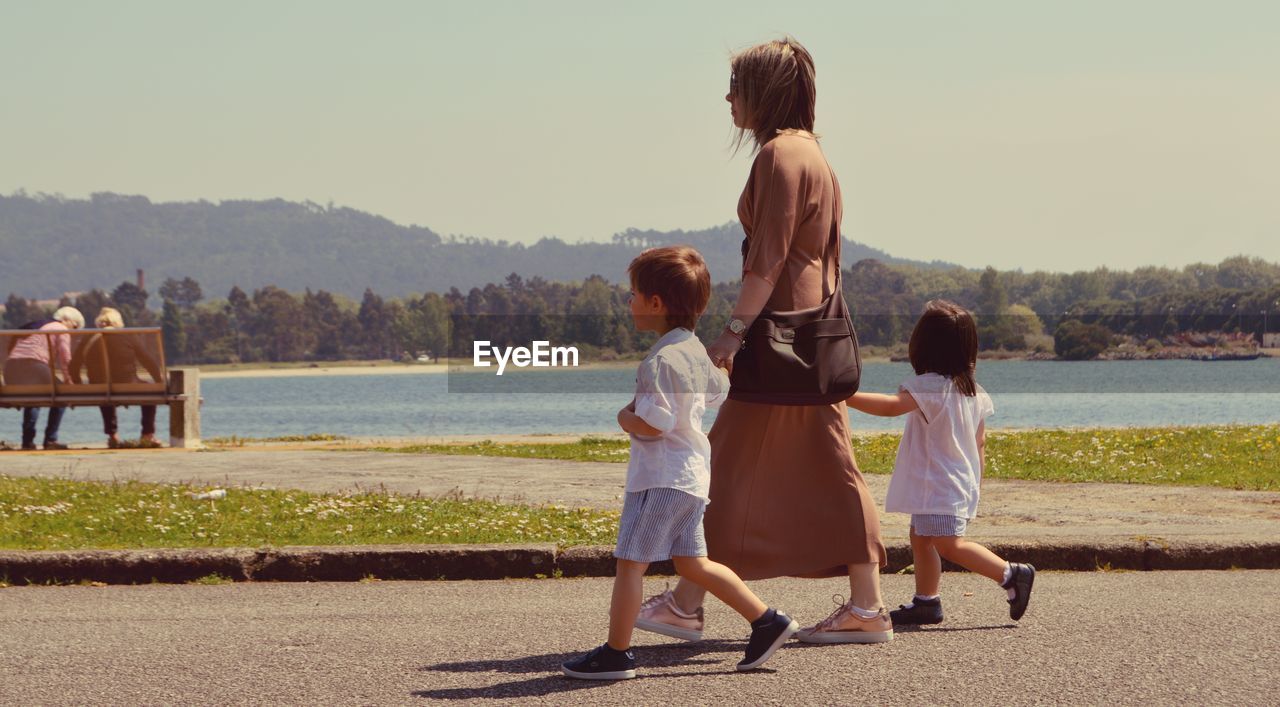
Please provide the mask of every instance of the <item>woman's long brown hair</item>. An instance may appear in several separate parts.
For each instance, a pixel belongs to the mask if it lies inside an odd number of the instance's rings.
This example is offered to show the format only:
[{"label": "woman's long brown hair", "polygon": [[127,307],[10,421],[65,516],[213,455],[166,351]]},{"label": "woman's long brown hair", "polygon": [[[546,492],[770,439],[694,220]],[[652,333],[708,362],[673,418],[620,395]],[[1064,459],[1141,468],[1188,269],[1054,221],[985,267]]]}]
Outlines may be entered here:
[{"label": "woman's long brown hair", "polygon": [[808,51],[795,38],[786,38],[754,46],[735,54],[730,61],[736,87],[733,92],[741,98],[748,128],[739,129],[734,148],[741,148],[749,131],[754,138],[754,149],[758,150],[781,131],[794,130],[813,132],[815,119],[816,90],[814,61]]}]

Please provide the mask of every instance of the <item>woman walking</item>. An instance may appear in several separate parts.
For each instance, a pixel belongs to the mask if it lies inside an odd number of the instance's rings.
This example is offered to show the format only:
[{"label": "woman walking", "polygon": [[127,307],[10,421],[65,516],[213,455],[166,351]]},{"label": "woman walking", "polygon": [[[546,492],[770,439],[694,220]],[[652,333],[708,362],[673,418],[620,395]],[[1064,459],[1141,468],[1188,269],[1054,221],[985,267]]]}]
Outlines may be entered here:
[{"label": "woman walking", "polygon": [[[880,594],[879,569],[886,561],[875,505],[853,457],[845,403],[793,406],[741,402],[731,399],[724,403],[710,432],[712,475],[704,528],[710,557],[750,580],[784,576],[825,577],[848,575],[851,595],[825,621],[801,631],[799,638],[812,642],[874,643],[892,640],[893,630]],[[728,100],[740,146],[749,138],[757,154],[737,209],[744,230],[742,288],[728,327],[707,350],[714,364],[730,367],[748,329],[762,310],[787,311],[816,307],[836,286],[840,254],[827,246],[843,215],[839,185],[814,135],[815,73],[811,54],[791,37],[755,46],[732,57]],[[642,607],[638,628],[692,640],[702,637],[704,590],[682,580],[674,590],[652,597]]]}]

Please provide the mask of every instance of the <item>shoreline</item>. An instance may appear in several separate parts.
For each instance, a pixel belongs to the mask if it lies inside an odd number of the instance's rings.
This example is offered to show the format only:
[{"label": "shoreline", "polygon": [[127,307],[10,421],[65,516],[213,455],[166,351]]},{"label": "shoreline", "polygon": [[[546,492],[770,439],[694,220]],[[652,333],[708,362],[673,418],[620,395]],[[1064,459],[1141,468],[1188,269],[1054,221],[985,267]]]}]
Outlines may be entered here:
[{"label": "shoreline", "polygon": [[399,375],[439,374],[447,372],[447,366],[443,364],[412,364],[414,365],[324,366],[298,368],[268,367],[207,370],[199,366],[201,379],[240,378],[276,378],[299,377],[341,376]]},{"label": "shoreline", "polygon": [[[207,449],[221,451],[252,450],[263,451],[357,451],[380,447],[404,447],[422,445],[464,446],[481,444],[541,446],[545,445],[576,444],[586,438],[617,442],[628,441],[628,434],[613,430],[605,431],[570,433],[523,433],[363,436],[313,440],[239,437],[214,437],[203,440]],[[993,427],[987,431],[993,435],[1093,431],[1106,432],[1138,429],[1179,430],[1193,430],[1205,428],[1257,427],[1254,423],[1233,424],[1096,426],[1090,425],[1055,427]],[[53,451],[24,451],[0,438],[0,454],[26,454],[42,456],[73,455],[86,452],[101,453],[141,452],[151,454],[185,451],[165,446],[154,450],[124,449],[109,450],[103,442],[71,442],[69,450]],[[850,429],[852,439],[869,439],[888,435],[895,436],[902,435],[900,430]]]},{"label": "shoreline", "polygon": [[[231,378],[267,378],[333,376],[406,375],[440,374],[449,372],[451,365],[446,359],[439,363],[405,363],[381,361],[296,362],[285,364],[190,364],[200,370],[201,379]],[[979,361],[1026,361],[1052,363],[1075,363],[1035,353],[987,352],[979,355]],[[588,370],[607,370],[633,368],[638,365],[641,358],[584,363],[576,368]],[[1147,356],[1101,358],[1093,360],[1111,363],[1128,361],[1199,360],[1206,362],[1216,362],[1193,356]],[[901,357],[877,352],[862,358],[863,364],[902,363]],[[1280,358],[1280,349],[1258,349],[1258,360]],[[451,364],[456,366],[455,370],[470,367]],[[1224,362],[1230,359],[1218,359]]]},{"label": "shoreline", "polygon": [[[297,449],[328,450],[360,449],[385,446],[409,446],[429,444],[450,445],[472,445],[487,442],[503,445],[531,445],[574,444],[586,438],[614,441],[627,441],[630,435],[617,431],[574,433],[516,433],[383,436],[366,436],[314,441],[274,441],[270,439],[238,438],[239,445],[219,444],[219,437],[205,441],[212,448],[232,450],[250,447],[283,450]],[[1257,424],[1242,423],[1238,424],[1102,426],[1086,425],[1055,427],[995,427],[988,430],[989,435],[1010,434],[1134,430],[1191,430],[1207,428],[1256,427]],[[849,434],[855,439],[885,436],[901,436],[901,430],[851,429]]]},{"label": "shoreline", "polygon": [[[271,366],[259,367],[228,368],[223,364],[217,364],[210,370],[196,364],[192,365],[200,370],[201,379],[236,378],[270,378],[336,376],[411,375],[438,375],[469,368],[445,363],[433,364],[416,364],[358,363],[347,364],[329,364],[300,367]],[[633,368],[640,362],[636,361],[612,361],[588,363],[577,366],[577,370],[608,370]],[[539,369],[529,368],[527,372],[535,372]]]}]

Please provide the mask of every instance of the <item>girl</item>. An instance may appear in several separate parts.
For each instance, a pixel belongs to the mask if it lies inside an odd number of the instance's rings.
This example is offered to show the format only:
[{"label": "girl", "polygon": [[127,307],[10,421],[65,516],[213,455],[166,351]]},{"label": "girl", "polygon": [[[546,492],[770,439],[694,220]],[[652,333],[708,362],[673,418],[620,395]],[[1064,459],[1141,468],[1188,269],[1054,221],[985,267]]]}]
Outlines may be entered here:
[{"label": "girl", "polygon": [[944,619],[939,593],[941,558],[991,579],[1007,590],[1011,618],[1018,621],[1026,610],[1036,571],[1030,564],[1008,563],[980,544],[964,540],[966,525],[976,514],[985,457],[985,418],[995,412],[989,395],[975,380],[977,345],[976,324],[970,312],[944,299],[929,301],[909,340],[909,358],[916,376],[903,383],[896,396],[858,392],[847,401],[849,406],[871,415],[892,416],[908,414],[886,500],[886,511],[910,513],[916,592],[913,600],[890,613],[894,625],[937,624]]}]

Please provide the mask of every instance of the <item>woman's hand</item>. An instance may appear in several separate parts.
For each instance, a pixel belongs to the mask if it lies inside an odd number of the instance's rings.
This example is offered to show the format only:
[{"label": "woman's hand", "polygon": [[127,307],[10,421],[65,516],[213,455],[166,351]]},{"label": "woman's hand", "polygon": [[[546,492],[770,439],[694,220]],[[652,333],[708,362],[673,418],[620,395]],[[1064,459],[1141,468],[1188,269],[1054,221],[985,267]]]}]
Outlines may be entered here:
[{"label": "woman's hand", "polygon": [[[743,286],[731,316],[744,323],[749,331],[752,324],[770,298],[775,285],[753,272],[745,272],[743,276]],[[743,340],[734,335],[726,329],[721,333],[720,337],[707,348],[708,354],[713,364],[731,373],[735,355],[742,348]]]},{"label": "woman's hand", "polygon": [[718,367],[725,368],[731,375],[734,357],[741,347],[742,340],[725,330],[717,340],[707,347],[707,352],[713,364]]}]

